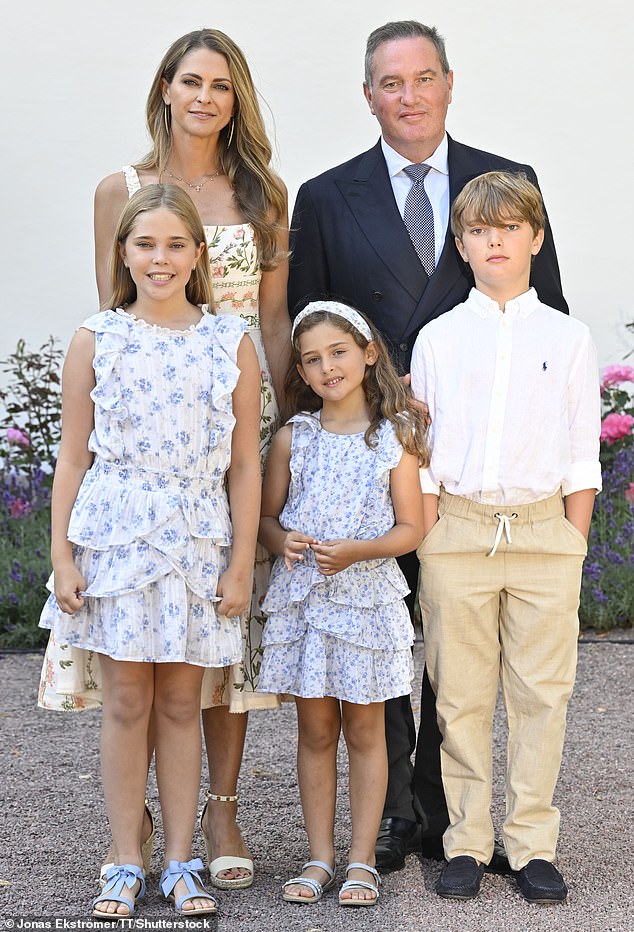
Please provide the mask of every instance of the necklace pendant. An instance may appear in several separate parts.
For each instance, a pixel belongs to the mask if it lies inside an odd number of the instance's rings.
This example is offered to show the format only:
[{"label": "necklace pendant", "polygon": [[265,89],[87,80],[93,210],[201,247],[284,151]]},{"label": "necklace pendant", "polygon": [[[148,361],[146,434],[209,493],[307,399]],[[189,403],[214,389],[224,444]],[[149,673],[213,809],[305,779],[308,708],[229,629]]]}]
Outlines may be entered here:
[{"label": "necklace pendant", "polygon": [[196,184],[192,187],[198,192],[201,190],[203,185],[201,184]]}]

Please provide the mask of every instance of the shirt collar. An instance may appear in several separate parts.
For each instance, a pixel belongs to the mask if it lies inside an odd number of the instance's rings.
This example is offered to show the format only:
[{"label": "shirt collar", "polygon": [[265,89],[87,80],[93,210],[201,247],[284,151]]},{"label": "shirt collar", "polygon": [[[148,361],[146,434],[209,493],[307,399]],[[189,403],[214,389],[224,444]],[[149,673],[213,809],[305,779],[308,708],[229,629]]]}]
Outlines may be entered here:
[{"label": "shirt collar", "polygon": [[[403,168],[413,163],[395,150],[381,136],[381,146],[386,163],[389,175],[391,178],[403,172]],[[445,175],[448,175],[448,141],[446,132],[441,142],[437,148],[429,157],[424,160],[424,163],[429,165],[435,170]]]},{"label": "shirt collar", "polygon": [[[530,288],[528,291],[506,302],[504,311],[511,316],[528,317],[540,304],[535,288]],[[483,319],[493,316],[499,316],[501,312],[497,302],[477,289],[472,287],[467,303],[475,313]]]}]

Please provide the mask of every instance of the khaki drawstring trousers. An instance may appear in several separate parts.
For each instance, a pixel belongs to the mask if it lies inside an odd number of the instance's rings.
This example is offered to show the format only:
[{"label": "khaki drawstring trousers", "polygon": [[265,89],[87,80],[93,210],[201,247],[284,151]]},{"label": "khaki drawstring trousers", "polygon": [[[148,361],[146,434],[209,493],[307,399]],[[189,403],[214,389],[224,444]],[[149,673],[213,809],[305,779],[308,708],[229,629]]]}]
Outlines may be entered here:
[{"label": "khaki drawstring trousers", "polygon": [[421,601],[427,669],[437,698],[437,715],[442,736],[441,767],[451,824],[443,837],[446,858],[469,855],[486,865],[493,854],[494,831],[490,813],[492,772],[492,723],[499,682],[502,689],[508,720],[506,808],[503,837],[511,867],[517,871],[534,858],[554,861],[559,827],[559,812],[552,804],[562,756],[567,705],[574,683],[577,657],[578,611],[582,563],[587,550],[584,536],[565,518],[561,493],[533,504],[517,506],[484,505],[440,491],[439,519],[417,550],[421,566]]}]

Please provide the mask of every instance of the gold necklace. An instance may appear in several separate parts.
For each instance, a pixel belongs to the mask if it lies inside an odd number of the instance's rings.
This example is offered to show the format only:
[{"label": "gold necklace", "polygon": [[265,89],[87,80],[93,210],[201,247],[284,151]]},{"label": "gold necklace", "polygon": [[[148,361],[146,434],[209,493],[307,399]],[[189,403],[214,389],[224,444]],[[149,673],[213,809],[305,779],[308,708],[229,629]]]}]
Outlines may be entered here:
[{"label": "gold necklace", "polygon": [[186,179],[179,176],[174,173],[167,167],[166,168],[167,173],[173,178],[183,183],[199,193],[207,182],[220,176],[223,172],[219,171],[206,177],[201,181],[197,183],[191,183]]}]

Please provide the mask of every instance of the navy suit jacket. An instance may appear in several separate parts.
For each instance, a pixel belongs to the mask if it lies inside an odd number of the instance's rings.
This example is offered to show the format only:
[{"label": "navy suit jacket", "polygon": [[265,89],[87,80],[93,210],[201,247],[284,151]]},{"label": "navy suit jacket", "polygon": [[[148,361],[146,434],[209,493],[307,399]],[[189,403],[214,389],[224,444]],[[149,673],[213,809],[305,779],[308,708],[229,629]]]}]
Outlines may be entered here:
[{"label": "navy suit jacket", "polygon": [[[291,223],[291,256],[289,282],[289,307],[293,317],[311,297],[329,295],[340,298],[367,314],[387,340],[400,373],[408,371],[413,344],[421,326],[465,300],[473,283],[470,271],[458,252],[450,229],[432,278],[426,276],[398,210],[379,140],[372,149],[300,186]],[[448,137],[448,165],[451,204],[468,180],[490,170],[522,171],[537,185],[537,178],[532,168],[456,142]],[[532,264],[531,281],[543,303],[567,313],[550,225],[547,220],[543,246]]]}]

